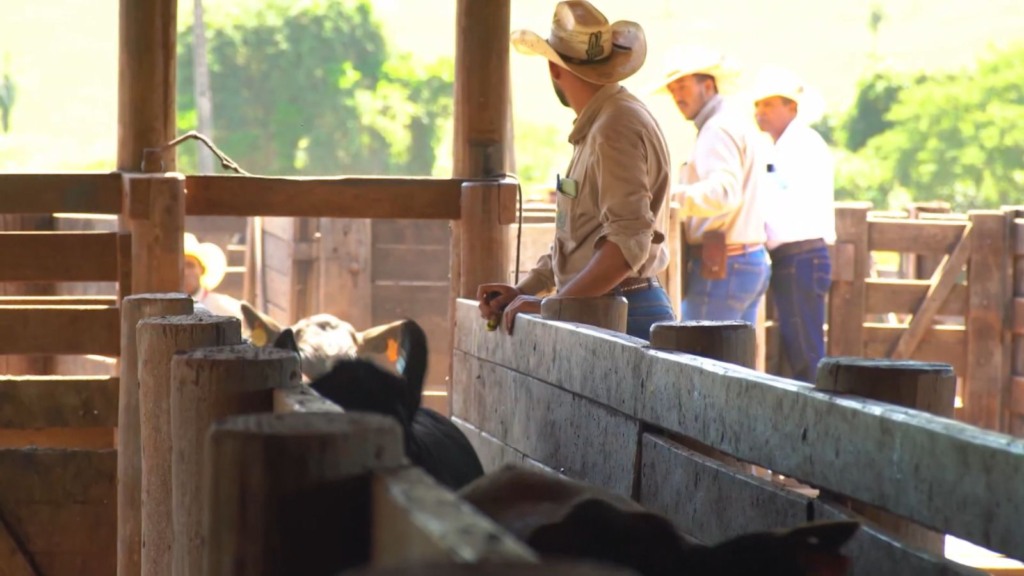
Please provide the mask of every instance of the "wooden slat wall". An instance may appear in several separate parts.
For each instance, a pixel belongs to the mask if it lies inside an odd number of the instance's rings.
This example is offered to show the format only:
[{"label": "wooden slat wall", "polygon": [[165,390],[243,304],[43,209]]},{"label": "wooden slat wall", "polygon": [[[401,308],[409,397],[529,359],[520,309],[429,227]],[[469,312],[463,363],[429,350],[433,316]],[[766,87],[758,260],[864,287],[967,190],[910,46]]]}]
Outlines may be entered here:
[{"label": "wooden slat wall", "polygon": [[71,354],[93,354],[115,357],[120,356],[120,328],[119,309],[100,306],[55,307],[10,307],[0,306],[0,326],[5,327],[0,332],[0,351],[5,354],[46,355]]},{"label": "wooden slat wall", "polygon": [[[868,279],[866,283],[865,313],[870,314],[882,314],[891,312],[899,314],[909,314],[913,313],[921,299],[926,295],[930,285],[928,280],[890,280]],[[964,316],[967,308],[967,288],[965,284],[958,284],[953,287],[951,292],[939,310],[939,315],[946,316]]]},{"label": "wooden slat wall", "polygon": [[65,213],[120,214],[122,207],[122,176],[118,173],[65,173],[61,174],[0,174],[0,214],[42,214]]},{"label": "wooden slat wall", "polygon": [[58,282],[115,281],[119,280],[118,265],[118,233],[102,232],[0,232],[0,282]]},{"label": "wooden slat wall", "polygon": [[868,242],[871,250],[924,254],[936,253],[940,254],[950,252],[960,239],[965,223],[961,221],[943,220],[926,221],[905,219],[901,220],[880,220],[868,219]]},{"label": "wooden slat wall", "polygon": [[0,427],[9,429],[56,428],[113,428],[117,426],[118,414],[118,377],[26,376],[16,377],[0,376]]}]

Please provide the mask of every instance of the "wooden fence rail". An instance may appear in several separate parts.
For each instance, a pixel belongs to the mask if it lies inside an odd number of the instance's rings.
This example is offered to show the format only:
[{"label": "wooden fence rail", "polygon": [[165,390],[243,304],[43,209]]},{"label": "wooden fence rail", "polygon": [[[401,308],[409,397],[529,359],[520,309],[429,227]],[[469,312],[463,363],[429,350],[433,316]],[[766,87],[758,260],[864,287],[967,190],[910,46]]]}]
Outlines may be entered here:
[{"label": "wooden fence rail", "polygon": [[[488,468],[501,462],[533,460],[569,475],[640,499],[686,525],[694,523],[691,507],[708,500],[725,505],[725,498],[712,498],[725,485],[743,486],[750,497],[718,509],[694,537],[715,539],[763,525],[781,526],[808,519],[847,514],[822,500],[778,490],[756,478],[739,476],[679,448],[673,438],[678,435],[825,490],[841,494],[1015,558],[1024,558],[1024,541],[1019,538],[1024,499],[1018,487],[1024,476],[1024,441],[912,409],[815,390],[811,386],[711,360],[648,349],[645,342],[610,332],[525,317],[513,337],[486,331],[473,301],[459,300],[452,413],[471,437]],[[897,572],[918,561],[930,566],[922,574],[949,573],[949,563],[898,544],[882,533],[868,529],[859,574]],[[726,477],[708,483],[707,475]],[[680,486],[689,487],[681,500]]]}]

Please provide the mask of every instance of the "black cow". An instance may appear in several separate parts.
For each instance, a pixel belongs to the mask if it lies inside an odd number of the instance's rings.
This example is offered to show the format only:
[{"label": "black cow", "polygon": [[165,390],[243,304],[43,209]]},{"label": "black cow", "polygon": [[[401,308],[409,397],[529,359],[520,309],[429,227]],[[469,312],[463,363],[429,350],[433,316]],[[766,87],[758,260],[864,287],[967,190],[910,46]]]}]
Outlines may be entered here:
[{"label": "black cow", "polygon": [[[397,360],[398,374],[384,368],[374,361],[361,358],[343,358],[336,360],[330,370],[309,384],[311,388],[348,411],[365,411],[391,416],[399,422],[404,432],[406,454],[411,461],[447,487],[455,491],[484,474],[481,462],[465,435],[446,417],[421,405],[422,386],[427,367],[428,350],[426,336],[421,327],[413,319],[400,322],[400,341]],[[285,329],[275,341],[275,345],[295,350],[295,340],[290,329]]]},{"label": "black cow", "polygon": [[465,486],[458,495],[547,558],[571,557],[601,561],[629,567],[645,576],[735,576],[756,574],[762,576],[839,576],[847,572],[848,559],[838,549],[859,529],[859,523],[850,521],[811,523],[786,531],[745,534],[712,546],[706,546],[680,534],[668,519],[645,509],[636,502],[590,485],[519,466],[507,465]]}]

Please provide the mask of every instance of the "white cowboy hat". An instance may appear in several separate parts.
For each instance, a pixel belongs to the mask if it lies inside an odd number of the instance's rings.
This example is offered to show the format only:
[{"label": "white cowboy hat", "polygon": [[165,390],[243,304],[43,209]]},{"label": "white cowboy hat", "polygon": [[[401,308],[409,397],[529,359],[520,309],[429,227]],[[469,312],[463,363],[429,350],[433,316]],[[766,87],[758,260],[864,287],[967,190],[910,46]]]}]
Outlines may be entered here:
[{"label": "white cowboy hat", "polygon": [[780,96],[793,101],[797,104],[798,115],[804,122],[815,122],[824,112],[824,99],[819,91],[803,82],[796,74],[789,70],[778,66],[766,66],[761,68],[755,80],[751,93],[751,99],[755,102],[774,96]]},{"label": "white cowboy hat", "polygon": [[664,72],[662,77],[652,91],[656,92],[666,89],[669,84],[682,77],[697,74],[707,75],[713,77],[720,93],[727,92],[734,89],[740,75],[738,66],[730,59],[718,51],[702,46],[677,46],[670,49],[665,56]]},{"label": "white cowboy hat", "polygon": [[225,253],[216,245],[208,242],[200,243],[194,234],[185,232],[184,237],[184,255],[193,257],[203,266],[203,272],[200,278],[200,285],[207,290],[213,290],[221,283],[226,273],[227,263]]},{"label": "white cowboy hat", "polygon": [[534,32],[527,30],[515,30],[511,36],[511,41],[516,50],[523,54],[543,56],[560,67],[567,69],[584,79],[599,84],[611,84],[629,77],[641,68],[646,58],[647,46],[645,35],[640,25],[630,21],[619,21],[612,23],[596,8],[586,0],[567,0],[556,4],[550,35],[546,40]]}]

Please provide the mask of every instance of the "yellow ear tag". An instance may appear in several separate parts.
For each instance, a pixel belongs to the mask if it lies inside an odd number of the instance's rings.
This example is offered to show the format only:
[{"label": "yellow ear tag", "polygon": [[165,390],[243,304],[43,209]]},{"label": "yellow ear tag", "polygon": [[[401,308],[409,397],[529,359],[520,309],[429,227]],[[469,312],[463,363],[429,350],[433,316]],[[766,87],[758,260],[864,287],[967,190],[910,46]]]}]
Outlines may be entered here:
[{"label": "yellow ear tag", "polygon": [[250,340],[254,346],[258,347],[262,347],[266,345],[267,337],[266,332],[261,327],[257,327],[252,329],[250,335]]},{"label": "yellow ear tag", "polygon": [[387,348],[386,352],[388,360],[393,363],[397,361],[399,352],[398,343],[395,339],[389,338],[387,341]]}]

